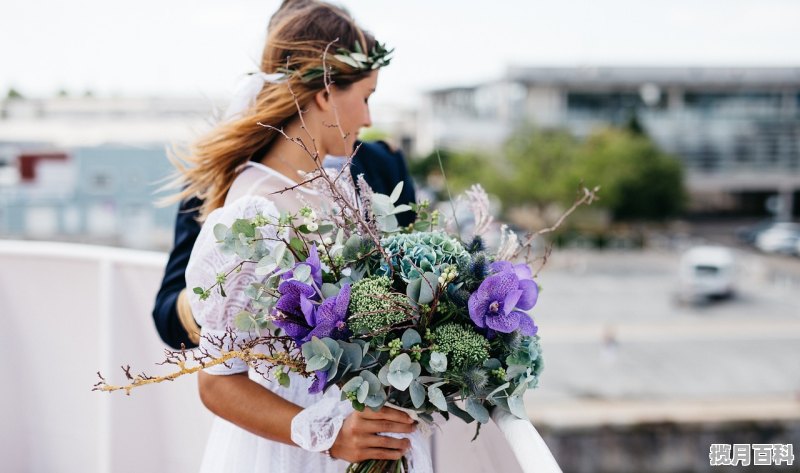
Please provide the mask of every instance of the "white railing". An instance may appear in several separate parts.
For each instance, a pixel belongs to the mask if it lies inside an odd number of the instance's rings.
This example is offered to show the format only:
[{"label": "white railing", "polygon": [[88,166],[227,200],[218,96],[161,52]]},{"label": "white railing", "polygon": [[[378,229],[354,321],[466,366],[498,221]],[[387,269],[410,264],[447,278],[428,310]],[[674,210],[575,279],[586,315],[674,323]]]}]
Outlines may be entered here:
[{"label": "white railing", "polygon": [[[131,395],[91,392],[99,370],[111,383],[124,381],[120,365],[129,364],[136,370],[158,372],[164,346],[157,336],[150,314],[166,259],[161,253],[59,243],[0,241],[0,350],[0,372],[3,378],[0,400],[6,413],[0,426],[0,454],[5,472],[192,472],[198,470],[212,415],[200,404],[194,378],[179,379],[171,385],[139,389]],[[560,471],[538,433],[529,422],[495,415],[496,425],[485,425],[477,442],[469,443],[475,429],[457,420],[446,425],[434,441],[434,458],[437,471],[481,472],[490,471],[546,473]]]}]

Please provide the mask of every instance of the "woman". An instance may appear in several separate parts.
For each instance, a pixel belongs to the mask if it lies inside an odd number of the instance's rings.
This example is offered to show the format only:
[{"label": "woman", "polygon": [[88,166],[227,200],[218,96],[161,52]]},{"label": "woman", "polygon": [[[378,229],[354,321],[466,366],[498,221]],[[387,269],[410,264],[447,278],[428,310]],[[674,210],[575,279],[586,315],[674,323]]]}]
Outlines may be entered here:
[{"label": "woman", "polygon": [[[221,125],[194,146],[181,169],[185,187],[180,197],[197,196],[205,200],[199,214],[205,220],[186,271],[187,287],[211,287],[217,274],[234,268],[236,261],[220,253],[212,229],[216,223],[231,224],[235,219],[297,211],[302,205],[318,203],[321,197],[306,185],[296,186],[302,179],[298,171],[312,172],[326,155],[350,155],[360,128],[371,125],[368,100],[377,85],[378,69],[332,57],[339,49],[375,52],[376,39],[361,30],[343,10],[324,3],[304,2],[304,6],[286,10],[271,26],[260,67],[267,80],[258,93],[254,105]],[[216,415],[201,471],[263,472],[288,471],[342,472],[348,463],[371,459],[398,459],[411,447],[408,439],[383,436],[378,432],[412,433],[416,426],[406,414],[387,407],[378,412],[354,412],[333,387],[325,396],[307,393],[312,380],[293,374],[288,389],[251,371],[242,361],[210,368],[199,375],[199,390],[203,403]],[[220,351],[209,340],[223,335],[237,313],[249,307],[242,289],[263,277],[255,276],[252,265],[228,277],[228,298],[213,294],[207,301],[192,300],[192,311],[202,328],[200,348],[214,354]],[[324,55],[332,84],[327,86],[321,73]],[[371,64],[386,59],[379,53],[370,55]],[[254,334],[237,333],[239,343]],[[302,138],[305,148],[285,137]],[[275,194],[287,187],[296,187],[291,191]]]}]

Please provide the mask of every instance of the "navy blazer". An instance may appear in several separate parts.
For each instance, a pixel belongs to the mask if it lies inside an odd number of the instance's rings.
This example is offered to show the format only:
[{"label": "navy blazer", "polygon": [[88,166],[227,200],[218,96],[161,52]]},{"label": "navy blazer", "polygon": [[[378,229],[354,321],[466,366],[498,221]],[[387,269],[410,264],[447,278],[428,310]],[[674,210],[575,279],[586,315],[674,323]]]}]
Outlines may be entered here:
[{"label": "navy blazer", "polygon": [[[172,348],[179,349],[183,343],[188,349],[197,346],[189,338],[178,317],[176,304],[179,293],[186,287],[185,272],[192,249],[200,231],[200,225],[197,221],[198,209],[202,203],[199,199],[193,198],[181,203],[176,219],[174,238],[174,246],[169,256],[161,286],[157,295],[152,315],[160,338]],[[416,201],[415,189],[401,152],[392,150],[385,142],[364,143],[363,142],[352,161],[351,172],[355,180],[359,174],[363,174],[366,181],[376,193],[390,194],[398,182],[404,182],[403,189],[397,204],[408,204]],[[404,226],[414,222],[415,216],[411,211],[397,214],[398,222]]]}]

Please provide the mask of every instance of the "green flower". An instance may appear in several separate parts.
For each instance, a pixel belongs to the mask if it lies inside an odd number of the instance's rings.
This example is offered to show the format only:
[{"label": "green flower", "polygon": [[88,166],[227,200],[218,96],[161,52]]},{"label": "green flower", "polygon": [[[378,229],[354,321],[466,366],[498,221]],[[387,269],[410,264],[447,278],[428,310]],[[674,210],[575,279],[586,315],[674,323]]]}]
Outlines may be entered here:
[{"label": "green flower", "polygon": [[458,265],[469,261],[470,256],[459,241],[450,237],[444,233],[438,232],[420,232],[408,234],[398,234],[387,237],[381,241],[381,245],[391,257],[392,265],[395,271],[399,271],[403,279],[407,281],[421,277],[426,272],[434,272],[442,266]]},{"label": "green flower", "polygon": [[347,325],[356,334],[370,333],[388,327],[401,322],[407,318],[405,310],[408,304],[406,296],[392,291],[390,278],[383,276],[362,279],[352,285],[349,308],[351,315],[347,321]]},{"label": "green flower", "polygon": [[489,358],[489,343],[484,337],[473,330],[469,328],[456,323],[448,323],[434,329],[433,333],[437,348],[436,351],[447,354],[449,365],[455,367],[462,367],[472,365],[481,365],[485,360]]}]

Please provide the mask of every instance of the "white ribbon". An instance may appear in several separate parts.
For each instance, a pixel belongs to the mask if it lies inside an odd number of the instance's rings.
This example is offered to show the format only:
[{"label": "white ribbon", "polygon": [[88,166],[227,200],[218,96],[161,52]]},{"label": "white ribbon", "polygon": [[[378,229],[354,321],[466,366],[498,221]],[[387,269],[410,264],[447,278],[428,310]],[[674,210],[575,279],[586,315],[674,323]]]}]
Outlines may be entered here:
[{"label": "white ribbon", "polygon": [[285,74],[281,73],[268,74],[261,72],[257,72],[249,75],[239,82],[227,109],[223,117],[225,121],[240,117],[245,112],[254,105],[258,95],[266,83],[280,83],[285,81]]}]

